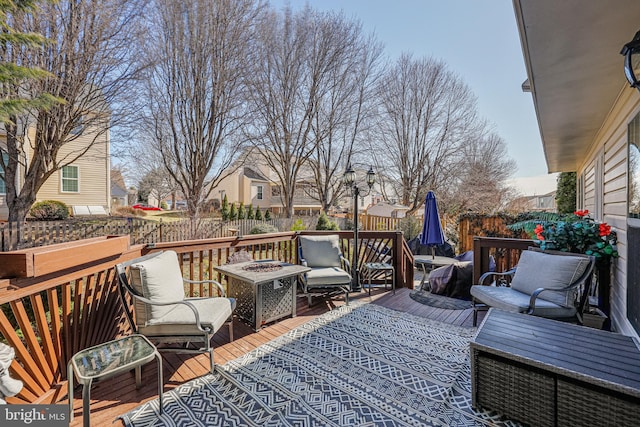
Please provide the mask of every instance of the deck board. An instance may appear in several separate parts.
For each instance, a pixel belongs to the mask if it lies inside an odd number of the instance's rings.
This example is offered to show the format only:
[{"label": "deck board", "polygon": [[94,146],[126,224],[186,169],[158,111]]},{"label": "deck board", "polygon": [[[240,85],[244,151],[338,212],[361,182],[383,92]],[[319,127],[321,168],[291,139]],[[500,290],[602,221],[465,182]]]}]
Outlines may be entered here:
[{"label": "deck board", "polygon": [[[92,425],[106,425],[123,426],[120,420],[114,421],[118,415],[123,414],[145,402],[157,398],[157,369],[155,363],[151,362],[142,368],[143,383],[140,389],[136,389],[133,371],[95,384],[91,391],[91,417]],[[299,297],[296,317],[283,319],[265,327],[260,332],[255,332],[247,325],[236,319],[234,323],[234,342],[229,342],[228,328],[223,328],[214,338],[216,364],[223,364],[238,357],[275,338],[284,334],[311,319],[330,310],[334,306],[339,306],[343,304],[342,300],[320,301],[309,308],[305,297]],[[409,297],[410,289],[404,288],[397,289],[395,294],[382,288],[373,288],[371,300],[366,292],[352,295],[352,300],[361,300],[418,316],[441,321],[459,326],[472,327],[472,309],[462,310],[448,310],[435,308],[418,303]],[[209,370],[208,356],[204,354],[198,355],[163,353],[164,388],[166,392],[190,380],[206,374]],[[80,426],[82,422],[82,406],[81,389],[76,389],[74,403],[74,419],[70,426]]]}]

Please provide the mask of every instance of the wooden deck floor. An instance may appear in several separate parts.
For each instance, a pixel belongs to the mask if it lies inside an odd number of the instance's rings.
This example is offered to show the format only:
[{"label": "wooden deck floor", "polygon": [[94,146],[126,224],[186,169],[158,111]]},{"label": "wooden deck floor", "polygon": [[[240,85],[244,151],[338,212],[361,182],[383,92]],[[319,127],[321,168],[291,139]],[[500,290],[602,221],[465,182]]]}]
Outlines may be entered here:
[{"label": "wooden deck floor", "polygon": [[[115,418],[147,401],[157,398],[157,372],[154,361],[144,366],[142,373],[143,383],[141,389],[136,389],[133,371],[95,384],[91,390],[91,423],[96,426],[109,425],[123,426],[122,422]],[[214,337],[215,345],[215,359],[217,364],[224,364],[287,332],[312,318],[328,311],[332,306],[341,305],[342,301],[335,300],[320,302],[309,308],[306,303],[306,298],[298,298],[298,315],[294,318],[287,318],[267,326],[255,333],[249,326],[238,320],[234,321],[234,342],[229,342],[228,329],[224,328]],[[416,302],[409,297],[410,290],[406,288],[398,289],[395,295],[380,288],[373,290],[371,300],[366,292],[352,295],[352,300],[357,299],[415,315],[442,321],[454,325],[472,327],[472,309],[464,310],[449,310],[430,307]],[[208,356],[203,354],[194,356],[164,353],[163,357],[164,379],[164,388],[166,392],[190,380],[206,374],[209,369]],[[75,393],[73,426],[82,425],[82,407],[81,390],[77,389]]]}]

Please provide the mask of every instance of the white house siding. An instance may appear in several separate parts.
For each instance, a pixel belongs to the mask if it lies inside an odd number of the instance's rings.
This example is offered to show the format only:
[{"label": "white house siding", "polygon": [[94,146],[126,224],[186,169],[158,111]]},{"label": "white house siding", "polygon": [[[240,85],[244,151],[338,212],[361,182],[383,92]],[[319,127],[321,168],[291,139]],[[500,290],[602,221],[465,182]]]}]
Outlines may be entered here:
[{"label": "white house siding", "polygon": [[[611,302],[611,312],[614,328],[623,334],[639,336],[627,320],[627,266],[630,255],[627,250],[627,230],[629,221],[627,217],[627,178],[628,166],[627,125],[640,111],[640,97],[635,89],[625,88],[622,92],[601,128],[578,173],[584,177],[583,208],[599,214],[597,219],[605,221],[616,229],[618,240],[618,249],[620,257],[616,260],[613,275]],[[602,162],[599,167],[598,162]]]}]

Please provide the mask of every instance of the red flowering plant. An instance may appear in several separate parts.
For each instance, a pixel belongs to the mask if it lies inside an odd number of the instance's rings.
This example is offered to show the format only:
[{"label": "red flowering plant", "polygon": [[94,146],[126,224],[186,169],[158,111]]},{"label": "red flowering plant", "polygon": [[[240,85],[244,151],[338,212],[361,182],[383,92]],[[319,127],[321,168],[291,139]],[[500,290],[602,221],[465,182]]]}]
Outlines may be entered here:
[{"label": "red flowering plant", "polygon": [[617,246],[617,235],[607,223],[598,223],[590,217],[588,210],[579,210],[565,220],[538,223],[534,231],[537,244],[543,249],[555,250],[592,255],[598,260],[608,260],[618,257]]}]

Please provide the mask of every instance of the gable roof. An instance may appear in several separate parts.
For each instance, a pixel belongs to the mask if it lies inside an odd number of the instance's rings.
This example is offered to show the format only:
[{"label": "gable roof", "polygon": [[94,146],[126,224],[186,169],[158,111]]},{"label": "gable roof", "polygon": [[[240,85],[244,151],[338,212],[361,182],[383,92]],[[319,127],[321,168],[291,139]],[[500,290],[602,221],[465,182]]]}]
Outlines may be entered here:
[{"label": "gable roof", "polygon": [[244,167],[244,176],[250,179],[255,180],[268,182],[269,180],[261,174],[252,169],[248,167]]}]

